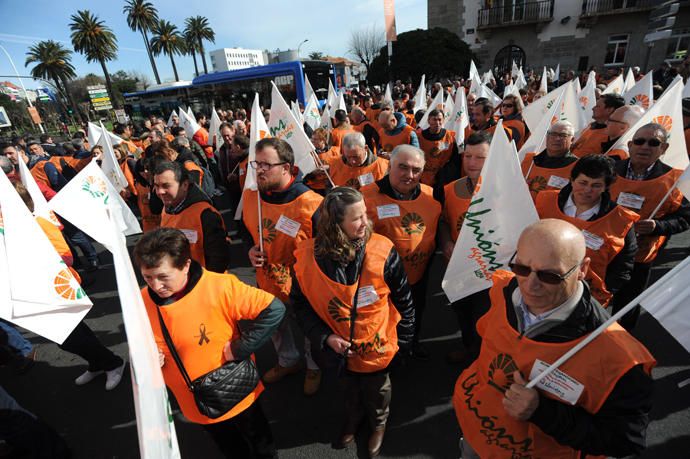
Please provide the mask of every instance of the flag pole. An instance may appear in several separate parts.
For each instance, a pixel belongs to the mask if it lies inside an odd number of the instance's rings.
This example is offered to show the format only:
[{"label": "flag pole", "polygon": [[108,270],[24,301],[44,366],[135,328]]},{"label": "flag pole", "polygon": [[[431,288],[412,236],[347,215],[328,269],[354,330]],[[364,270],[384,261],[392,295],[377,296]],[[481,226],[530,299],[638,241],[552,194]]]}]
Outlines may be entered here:
[{"label": "flag pole", "polygon": [[667,192],[663,198],[653,211],[648,218],[649,219],[653,219],[653,218],[660,209],[662,206],[670,196],[672,192],[676,187],[679,180],[680,180],[680,176],[675,182],[673,187],[670,188]]},{"label": "flag pole", "polygon": [[260,252],[263,252],[263,235],[262,212],[260,191],[257,183],[257,196],[258,218],[258,223],[259,237],[258,236]]},{"label": "flag pole", "polygon": [[310,153],[315,161],[317,167],[325,173],[329,181],[333,188],[337,187],[336,186],[332,180],[332,179],[328,171],[324,168],[324,164],[320,159],[313,149]]},{"label": "flag pole", "polygon": [[[606,321],[575,346],[568,351],[546,369],[533,379],[525,386],[532,389],[539,381],[548,376],[588,344],[595,339],[611,325],[643,301],[655,291],[662,287],[662,285],[666,283],[678,272],[684,269],[690,262],[690,257],[686,257],[682,262],[678,264],[670,271],[655,283],[652,288],[647,288],[623,308],[612,316]],[[683,296],[679,295],[664,307],[671,310],[684,300]]]}]

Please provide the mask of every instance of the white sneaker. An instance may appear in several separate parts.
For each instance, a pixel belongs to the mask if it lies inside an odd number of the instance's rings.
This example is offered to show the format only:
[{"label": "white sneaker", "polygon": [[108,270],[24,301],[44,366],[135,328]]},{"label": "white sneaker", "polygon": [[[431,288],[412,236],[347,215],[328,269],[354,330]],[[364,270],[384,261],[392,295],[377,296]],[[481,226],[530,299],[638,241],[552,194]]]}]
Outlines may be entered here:
[{"label": "white sneaker", "polygon": [[104,373],[105,372],[101,370],[97,371],[90,371],[86,370],[82,375],[75,379],[75,384],[79,386],[84,385],[90,382],[100,375]]},{"label": "white sneaker", "polygon": [[106,380],[105,389],[109,391],[113,389],[118,386],[122,378],[125,367],[126,362],[123,362],[123,364],[115,369],[106,372]]}]

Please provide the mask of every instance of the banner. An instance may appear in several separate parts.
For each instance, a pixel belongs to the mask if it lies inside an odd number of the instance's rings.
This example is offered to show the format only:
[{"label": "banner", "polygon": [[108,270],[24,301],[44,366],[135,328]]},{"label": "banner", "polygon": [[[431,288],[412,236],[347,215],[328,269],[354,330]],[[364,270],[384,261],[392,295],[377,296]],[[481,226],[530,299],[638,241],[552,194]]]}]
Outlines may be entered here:
[{"label": "banner", "polygon": [[397,39],[396,25],[395,18],[395,11],[394,0],[384,0],[384,13],[386,36],[386,41],[390,42],[398,40]]},{"label": "banner", "polygon": [[539,219],[523,176],[514,143],[509,141],[502,126],[502,121],[498,122],[490,148],[490,152],[482,171],[479,181],[464,219],[461,231],[442,282],[442,287],[451,303],[477,292],[492,287],[492,273],[497,269],[506,269],[509,260],[515,252],[518,239],[524,229]]}]

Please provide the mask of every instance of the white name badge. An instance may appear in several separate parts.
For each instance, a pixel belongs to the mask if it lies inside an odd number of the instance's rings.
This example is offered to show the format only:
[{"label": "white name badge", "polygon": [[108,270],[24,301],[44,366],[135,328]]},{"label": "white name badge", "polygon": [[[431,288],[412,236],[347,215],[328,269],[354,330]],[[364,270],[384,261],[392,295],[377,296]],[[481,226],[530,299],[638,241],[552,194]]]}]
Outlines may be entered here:
[{"label": "white name badge", "polygon": [[439,142],[437,147],[439,151],[441,151],[446,150],[449,146],[449,144],[445,142]]},{"label": "white name badge", "polygon": [[198,234],[196,230],[186,229],[180,229],[180,230],[185,236],[188,240],[190,244],[196,243],[198,240]]},{"label": "white name badge", "polygon": [[293,238],[295,238],[299,230],[301,225],[300,223],[282,215],[281,215],[276,224],[275,229]]},{"label": "white name badge", "polygon": [[599,250],[604,243],[604,239],[601,237],[586,230],[582,230],[582,233],[585,239],[586,247],[592,250]]},{"label": "white name badge", "polygon": [[400,217],[400,207],[396,204],[389,204],[387,205],[377,206],[377,213],[379,219],[383,219],[395,217]]},{"label": "white name badge", "polygon": [[554,175],[551,175],[547,183],[547,185],[554,188],[561,189],[570,182],[569,181],[569,180],[565,178]]},{"label": "white name badge", "polygon": [[358,180],[360,184],[361,187],[363,187],[374,182],[375,181],[372,173],[367,173],[362,175],[358,176]]},{"label": "white name badge", "polygon": [[[557,368],[554,372],[542,379],[535,386],[573,405],[576,404],[584,389],[584,385]],[[536,359],[534,364],[530,373],[530,380],[538,378],[541,373],[550,366],[546,362]]]},{"label": "white name badge", "polygon": [[645,197],[638,195],[633,193],[621,192],[617,199],[617,204],[633,209],[641,209],[645,201]]},{"label": "white name badge", "polygon": [[380,299],[375,289],[372,285],[360,287],[357,292],[357,308],[366,306],[374,303]]}]

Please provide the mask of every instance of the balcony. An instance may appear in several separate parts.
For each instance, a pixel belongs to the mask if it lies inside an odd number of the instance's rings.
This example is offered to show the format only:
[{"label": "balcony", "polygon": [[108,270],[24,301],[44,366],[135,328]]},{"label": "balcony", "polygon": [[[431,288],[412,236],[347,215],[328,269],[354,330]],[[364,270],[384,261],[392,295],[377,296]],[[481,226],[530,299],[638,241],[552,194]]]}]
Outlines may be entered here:
[{"label": "balcony", "polygon": [[544,0],[542,1],[535,1],[517,2],[505,1],[503,6],[480,9],[478,13],[478,29],[488,29],[514,25],[519,25],[543,23],[552,21],[553,17],[553,0]]},{"label": "balcony", "polygon": [[664,1],[662,0],[583,0],[581,18],[585,18],[598,16],[647,11],[652,9]]}]

